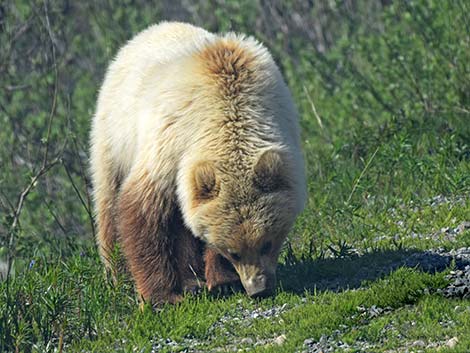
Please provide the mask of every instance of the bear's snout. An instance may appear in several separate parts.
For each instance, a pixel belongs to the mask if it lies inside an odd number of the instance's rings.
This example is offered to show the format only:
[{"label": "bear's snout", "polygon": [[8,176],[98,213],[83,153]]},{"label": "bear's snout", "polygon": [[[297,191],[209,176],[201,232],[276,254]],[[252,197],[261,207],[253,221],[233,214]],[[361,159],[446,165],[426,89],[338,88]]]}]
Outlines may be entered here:
[{"label": "bear's snout", "polygon": [[242,283],[247,293],[251,297],[265,297],[270,295],[273,293],[274,285],[275,280],[271,279],[267,276],[263,274],[264,275],[258,275],[251,277]]}]

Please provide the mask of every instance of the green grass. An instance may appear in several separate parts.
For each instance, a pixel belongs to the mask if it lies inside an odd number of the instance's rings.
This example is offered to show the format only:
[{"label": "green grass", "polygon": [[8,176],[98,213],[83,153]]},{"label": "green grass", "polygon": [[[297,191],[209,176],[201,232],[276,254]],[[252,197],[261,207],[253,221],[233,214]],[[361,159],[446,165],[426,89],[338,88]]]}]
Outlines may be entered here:
[{"label": "green grass", "polygon": [[[29,182],[41,158],[55,79],[50,72],[50,44],[44,21],[44,3],[19,1],[13,12],[6,12],[5,32],[0,31],[2,42],[14,37],[14,28],[27,28],[5,53],[0,47],[0,71],[5,58],[14,58],[6,63],[8,86],[17,87],[26,83],[37,89],[0,91],[0,162],[7,167],[0,169],[0,261],[9,252],[15,253],[14,274],[0,285],[0,352],[149,352],[163,342],[160,352],[193,350],[206,351],[302,352],[304,340],[329,338],[349,344],[349,352],[405,352],[414,342],[423,341],[426,347],[413,346],[412,350],[447,352],[449,338],[459,338],[453,352],[470,352],[470,300],[447,299],[437,291],[447,285],[445,268],[427,274],[419,265],[404,269],[403,264],[430,249],[453,249],[470,246],[470,230],[448,232],[470,219],[470,42],[468,35],[470,8],[465,0],[445,1],[436,0],[394,1],[392,5],[374,13],[368,1],[361,2],[352,18],[342,6],[329,7],[333,42],[324,52],[286,16],[280,19],[292,32],[285,33],[282,26],[274,34],[257,26],[263,2],[228,1],[214,14],[206,14],[210,1],[192,8],[199,14],[192,20],[213,30],[228,30],[231,25],[266,41],[285,75],[301,114],[302,137],[307,166],[309,197],[307,207],[296,223],[280,257],[278,293],[270,299],[252,300],[241,294],[226,298],[213,298],[207,293],[187,298],[179,305],[140,311],[131,282],[121,277],[115,286],[105,278],[95,247],[87,211],[85,164],[89,123],[97,89],[106,65],[125,38],[161,18],[158,10],[139,3],[134,6],[109,6],[102,2],[66,9],[56,4],[48,9],[57,48],[59,91],[51,139],[51,156],[63,150],[62,163],[37,183],[26,201],[13,244],[9,246],[10,203]],[[297,1],[286,1],[280,8],[301,13]],[[39,49],[24,59],[22,53],[30,46]],[[385,309],[375,316],[367,314],[371,307]],[[79,20],[71,22],[65,12],[72,10]],[[274,309],[276,315],[265,319],[261,313]],[[317,17],[317,6],[304,20]],[[274,343],[282,335],[286,337],[282,345]],[[24,67],[34,67],[32,75]]]},{"label": "green grass", "polygon": [[[454,300],[450,301],[438,296],[427,296],[420,299],[412,305],[406,306],[382,317],[363,324],[356,329],[340,336],[346,342],[352,342],[362,339],[372,343],[375,350],[383,349],[385,350],[405,348],[405,343],[415,342],[421,340],[427,344],[434,342],[444,346],[446,341],[452,337],[464,338],[459,341],[458,351],[467,352],[470,348],[470,342],[465,338],[470,329],[468,317],[469,312],[468,301]],[[447,351],[441,347],[440,351]]]},{"label": "green grass", "polygon": [[[409,340],[421,339],[443,341],[450,335],[462,338],[459,347],[469,347],[470,341],[465,335],[470,325],[468,312],[470,301],[447,300],[433,292],[446,284],[443,273],[432,275],[409,269],[401,269],[384,278],[363,284],[362,290],[345,290],[337,293],[319,290],[297,294],[288,290],[279,291],[275,297],[263,300],[251,300],[240,294],[225,299],[213,298],[205,293],[199,296],[186,298],[180,305],[166,306],[155,312],[150,308],[140,311],[129,287],[124,283],[115,286],[107,283],[99,265],[97,256],[93,252],[85,256],[76,256],[63,263],[51,263],[39,258],[29,270],[9,282],[10,302],[5,306],[5,283],[2,284],[2,314],[20,351],[39,352],[61,346],[65,341],[65,351],[80,351],[107,352],[110,346],[116,352],[150,351],[153,339],[168,338],[177,343],[177,350],[181,351],[188,347],[188,338],[198,342],[197,348],[204,351],[226,346],[236,346],[240,338],[252,338],[254,342],[265,340],[267,344],[258,346],[254,351],[291,352],[302,347],[303,341],[308,338],[318,339],[323,335],[328,335],[341,326],[343,340],[352,342],[361,337],[377,345],[377,349],[399,347],[404,342],[394,336],[394,331],[382,333],[383,326],[395,321],[395,327]],[[273,308],[284,308],[276,318],[248,318],[241,313],[257,309],[266,310]],[[373,305],[392,310],[385,315],[370,319],[361,316],[360,307],[372,307]],[[286,335],[286,342],[280,346],[269,341],[282,334]],[[452,320],[452,327],[442,327],[441,320]],[[282,282],[290,282],[291,276],[281,276]],[[413,320],[417,321],[411,330],[405,327]],[[385,338],[388,342],[383,348],[379,341]],[[453,310],[458,304],[463,311]],[[164,351],[173,351],[167,347]]]},{"label": "green grass", "polygon": [[[8,328],[12,331],[15,346],[21,351],[39,352],[59,347],[65,342],[64,351],[82,351],[105,352],[111,350],[121,352],[140,351],[149,352],[154,341],[169,338],[177,344],[171,348],[167,347],[163,351],[182,351],[197,342],[197,348],[204,351],[231,346],[245,346],[239,342],[241,338],[252,338],[254,343],[260,340],[267,342],[251,350],[263,352],[291,352],[301,348],[305,339],[312,338],[317,340],[323,335],[329,335],[341,327],[341,339],[346,342],[364,339],[376,346],[375,351],[397,348],[406,340],[444,341],[450,336],[459,336],[459,347],[463,351],[470,346],[468,313],[470,301],[447,300],[434,292],[446,284],[443,273],[431,275],[411,269],[401,269],[384,278],[363,283],[361,290],[345,290],[338,292],[316,290],[299,295],[289,290],[281,290],[272,298],[261,300],[251,300],[240,294],[225,299],[213,298],[205,293],[196,297],[189,297],[177,306],[165,306],[156,312],[147,307],[141,312],[128,285],[124,283],[113,286],[105,280],[96,252],[82,256],[74,256],[65,263],[51,263],[39,258],[30,269],[9,282],[9,303],[5,301],[6,283],[2,284],[2,318],[7,320],[7,326],[2,326],[2,332]],[[256,309],[266,310],[273,308],[283,308],[275,318],[248,318],[242,311],[251,312]],[[364,317],[360,308],[375,306],[390,309],[386,314],[373,318]],[[283,333],[287,339],[280,347],[271,341]],[[390,323],[394,323],[394,330],[388,331],[383,328]],[[282,281],[287,283],[292,280],[290,276],[281,276]],[[398,340],[396,332],[403,334],[404,338]],[[451,322],[451,326],[442,326],[443,321]],[[463,310],[454,310],[459,305]]]}]

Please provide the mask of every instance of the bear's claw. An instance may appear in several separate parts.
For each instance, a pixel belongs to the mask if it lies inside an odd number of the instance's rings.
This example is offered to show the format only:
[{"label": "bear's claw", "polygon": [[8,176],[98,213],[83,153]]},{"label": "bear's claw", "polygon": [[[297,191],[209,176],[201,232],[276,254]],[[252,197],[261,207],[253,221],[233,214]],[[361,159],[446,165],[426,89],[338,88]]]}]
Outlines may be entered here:
[{"label": "bear's claw", "polygon": [[183,287],[183,291],[184,293],[188,293],[194,295],[196,295],[201,294],[205,286],[205,281],[195,280],[188,283],[186,283]]},{"label": "bear's claw", "polygon": [[215,296],[217,296],[226,297],[231,295],[242,291],[243,287],[240,281],[233,281],[231,282],[227,282],[219,284],[216,285],[208,288],[210,293]]}]

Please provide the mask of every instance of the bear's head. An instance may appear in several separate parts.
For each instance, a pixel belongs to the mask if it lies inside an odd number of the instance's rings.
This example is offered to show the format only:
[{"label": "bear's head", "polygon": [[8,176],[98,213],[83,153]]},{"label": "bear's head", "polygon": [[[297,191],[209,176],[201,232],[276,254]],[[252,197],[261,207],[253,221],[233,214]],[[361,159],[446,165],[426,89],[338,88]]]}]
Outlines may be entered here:
[{"label": "bear's head", "polygon": [[298,212],[298,201],[299,197],[296,193],[296,188],[291,177],[292,172],[289,167],[289,158],[282,152],[275,150],[267,150],[260,155],[250,167],[242,173],[233,173],[214,163],[206,161],[195,163],[191,173],[191,207],[190,227],[195,234],[205,240],[207,244],[231,262],[236,270],[248,295],[253,296],[264,296],[272,293],[276,283],[276,269],[280,251]]}]

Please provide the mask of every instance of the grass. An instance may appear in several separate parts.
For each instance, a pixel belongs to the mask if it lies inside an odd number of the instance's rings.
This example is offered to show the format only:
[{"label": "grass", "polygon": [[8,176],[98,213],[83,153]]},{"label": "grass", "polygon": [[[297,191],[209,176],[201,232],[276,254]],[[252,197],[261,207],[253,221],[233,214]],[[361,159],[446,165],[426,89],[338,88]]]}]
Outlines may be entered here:
[{"label": "grass", "polygon": [[[39,258],[29,270],[8,282],[11,303],[2,307],[3,318],[8,317],[7,327],[15,330],[14,340],[18,351],[38,352],[55,349],[67,351],[120,352],[140,351],[149,352],[159,339],[170,339],[174,345],[165,347],[161,352],[182,351],[187,348],[196,348],[202,351],[238,347],[261,352],[291,352],[301,349],[305,339],[319,340],[322,335],[330,335],[341,327],[340,339],[347,343],[365,339],[375,346],[374,351],[383,351],[400,347],[406,341],[424,339],[430,342],[445,341],[448,337],[459,336],[459,347],[463,351],[470,346],[468,314],[470,301],[447,300],[434,292],[446,284],[444,273],[428,274],[412,269],[401,268],[382,279],[362,283],[361,290],[343,290],[338,292],[319,290],[297,294],[289,290],[280,291],[272,298],[254,301],[240,294],[225,299],[213,298],[206,293],[195,297],[188,297],[178,306],[166,306],[156,312],[148,308],[140,311],[129,287],[125,283],[115,286],[104,280],[97,254],[76,255],[65,263],[51,263]],[[386,314],[373,318],[364,317],[361,307],[369,308],[373,306],[390,309]],[[279,316],[253,318],[246,314],[258,310],[262,311],[278,307]],[[264,340],[265,344],[254,347],[239,342],[243,338],[250,338],[255,342]],[[271,340],[283,334],[287,337],[283,345],[277,345]],[[281,281],[290,282],[290,276],[281,276]],[[394,322],[394,330],[383,329]],[[2,292],[4,296],[6,283],[2,283]],[[329,267],[336,268],[332,262]],[[397,332],[402,333],[399,340]],[[458,305],[462,310],[455,310]],[[449,322],[449,327],[442,323]]]},{"label": "grass", "polygon": [[[303,146],[307,164],[309,199],[304,213],[299,217],[280,257],[278,290],[274,297],[256,301],[239,294],[226,298],[215,298],[206,293],[188,297],[179,305],[140,311],[132,285],[122,277],[115,286],[105,278],[92,238],[87,213],[80,208],[87,206],[85,181],[80,177],[87,140],[87,124],[81,120],[69,122],[69,115],[84,119],[91,114],[97,83],[88,77],[83,67],[92,66],[91,74],[102,73],[109,56],[130,33],[142,28],[145,11],[132,7],[116,9],[116,17],[129,21],[129,29],[106,22],[110,15],[86,16],[87,7],[79,8],[82,21],[91,21],[84,34],[68,42],[69,22],[59,9],[51,8],[51,30],[61,44],[70,42],[71,58],[91,52],[85,66],[63,65],[70,61],[57,49],[60,76],[76,78],[66,84],[61,81],[51,151],[60,149],[64,121],[71,125],[69,133],[77,149],[67,148],[61,165],[70,168],[70,176],[61,169],[38,181],[28,198],[14,242],[15,258],[14,275],[0,283],[0,352],[153,352],[205,351],[303,352],[305,339],[341,341],[350,348],[335,346],[335,351],[398,352],[412,351],[470,352],[470,300],[444,298],[438,290],[448,285],[445,275],[456,263],[451,258],[425,253],[429,249],[454,249],[470,246],[470,229],[458,226],[470,220],[470,188],[469,69],[468,6],[464,0],[446,1],[428,0],[396,1],[373,20],[377,22],[370,31],[366,24],[350,23],[325,54],[316,50],[307,37],[284,38],[282,33],[271,39],[266,33],[253,33],[266,40],[281,67],[296,100],[301,116]],[[10,123],[0,133],[3,141],[19,141],[11,151],[7,142],[0,150],[0,160],[13,167],[0,172],[0,213],[17,195],[17,179],[24,176],[26,186],[34,169],[15,161],[42,150],[29,134],[45,128],[52,91],[40,88],[28,93],[19,89],[0,97],[1,118]],[[2,233],[12,222],[6,213],[0,228],[0,260],[11,249]],[[239,7],[234,24],[250,33],[252,16],[245,16]],[[42,15],[48,8],[42,2],[28,21],[43,26]],[[416,262],[416,258],[438,260],[437,270]],[[12,87],[17,86],[14,66],[8,78]],[[49,44],[35,61],[50,57]],[[445,345],[453,336],[459,339],[453,350]],[[27,2],[22,2],[26,20],[31,9]],[[46,40],[30,31],[34,43]],[[32,127],[22,131],[22,116]],[[72,90],[71,97],[60,96],[66,88]],[[222,29],[229,25],[224,17],[219,24]],[[376,314],[370,314],[370,309],[379,308]],[[30,86],[41,87],[35,80]],[[76,193],[83,196],[80,204]]]}]

